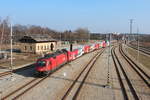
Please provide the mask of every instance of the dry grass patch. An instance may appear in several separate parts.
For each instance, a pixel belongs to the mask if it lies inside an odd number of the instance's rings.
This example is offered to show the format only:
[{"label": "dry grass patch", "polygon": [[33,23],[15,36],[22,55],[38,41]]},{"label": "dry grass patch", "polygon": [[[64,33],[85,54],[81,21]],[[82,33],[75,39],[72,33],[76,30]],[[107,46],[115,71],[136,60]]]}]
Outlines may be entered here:
[{"label": "dry grass patch", "polygon": [[[20,66],[34,62],[40,57],[39,55],[24,53],[13,53],[13,67],[16,68],[19,66]],[[9,68],[10,66],[10,58],[7,59],[2,61],[1,59],[0,62],[0,66],[3,68]]]},{"label": "dry grass patch", "polygon": [[[150,57],[147,56],[139,52],[139,62],[141,63],[146,67],[150,69]],[[136,50],[129,48],[128,49],[128,53],[131,55],[137,60],[137,58],[138,52]]]}]

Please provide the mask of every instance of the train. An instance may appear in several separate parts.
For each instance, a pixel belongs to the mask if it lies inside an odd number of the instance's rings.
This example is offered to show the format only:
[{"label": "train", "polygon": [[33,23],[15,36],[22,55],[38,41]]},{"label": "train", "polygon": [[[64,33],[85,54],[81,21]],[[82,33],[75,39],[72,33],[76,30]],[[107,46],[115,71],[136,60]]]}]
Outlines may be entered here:
[{"label": "train", "polygon": [[105,41],[101,42],[87,45],[84,45],[78,48],[74,49],[71,51],[70,51],[66,49],[57,50],[56,52],[48,54],[45,54],[44,57],[37,59],[35,66],[36,74],[37,75],[47,75],[55,70],[56,70],[62,66],[63,65],[78,58],[79,57],[87,53],[91,52],[100,48],[105,48],[107,45]]}]

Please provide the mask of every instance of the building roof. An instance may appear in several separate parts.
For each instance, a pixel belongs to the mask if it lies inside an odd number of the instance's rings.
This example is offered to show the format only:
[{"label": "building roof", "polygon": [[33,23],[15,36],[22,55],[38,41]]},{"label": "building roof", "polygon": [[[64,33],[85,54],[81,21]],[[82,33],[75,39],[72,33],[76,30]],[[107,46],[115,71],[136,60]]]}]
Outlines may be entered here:
[{"label": "building roof", "polygon": [[31,34],[33,35],[24,36],[19,40],[20,42],[25,43],[33,43],[46,42],[55,42],[58,41],[52,38],[50,37],[52,36],[47,35],[35,34]]}]

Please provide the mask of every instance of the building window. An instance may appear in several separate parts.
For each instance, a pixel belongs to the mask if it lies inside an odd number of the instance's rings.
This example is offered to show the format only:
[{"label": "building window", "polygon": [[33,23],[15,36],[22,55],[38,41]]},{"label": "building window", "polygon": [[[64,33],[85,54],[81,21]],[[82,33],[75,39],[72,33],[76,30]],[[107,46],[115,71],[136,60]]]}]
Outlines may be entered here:
[{"label": "building window", "polygon": [[26,45],[24,49],[27,50],[27,46]]},{"label": "building window", "polygon": [[41,46],[41,50],[43,50],[43,46]]},{"label": "building window", "polygon": [[49,45],[47,45],[47,50],[49,50]]},{"label": "building window", "polygon": [[30,50],[32,50],[32,46],[30,46]]},{"label": "building window", "polygon": [[38,50],[41,48],[38,46],[37,49]]},{"label": "building window", "polygon": [[51,45],[49,45],[49,49],[51,49]]},{"label": "building window", "polygon": [[45,51],[46,49],[46,44],[44,49]]}]

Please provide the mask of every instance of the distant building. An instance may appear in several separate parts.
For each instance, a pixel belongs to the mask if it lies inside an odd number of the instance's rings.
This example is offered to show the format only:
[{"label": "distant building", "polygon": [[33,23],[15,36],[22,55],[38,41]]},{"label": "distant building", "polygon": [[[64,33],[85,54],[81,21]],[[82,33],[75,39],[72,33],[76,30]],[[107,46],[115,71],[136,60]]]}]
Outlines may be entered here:
[{"label": "distant building", "polygon": [[36,53],[40,54],[43,53],[50,52],[56,49],[57,43],[58,42],[54,39],[53,39],[49,36],[44,35],[40,35],[36,34],[36,35],[25,36],[23,37],[19,40],[20,42],[20,48],[21,52],[32,53]]},{"label": "distant building", "polygon": [[8,52],[6,51],[0,51],[0,59],[4,59],[2,58],[7,59],[8,57]]}]

